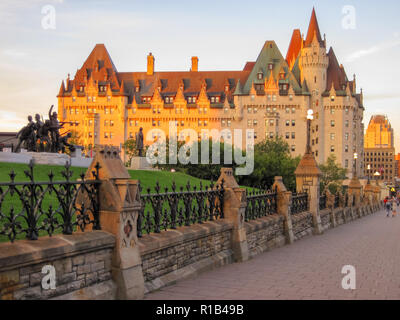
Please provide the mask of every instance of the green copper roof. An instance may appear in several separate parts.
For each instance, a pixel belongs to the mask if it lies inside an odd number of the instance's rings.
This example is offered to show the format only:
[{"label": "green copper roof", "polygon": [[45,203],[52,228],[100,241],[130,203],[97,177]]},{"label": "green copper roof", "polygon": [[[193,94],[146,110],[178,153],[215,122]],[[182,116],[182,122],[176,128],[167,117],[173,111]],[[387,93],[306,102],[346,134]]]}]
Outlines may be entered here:
[{"label": "green copper roof", "polygon": [[272,70],[268,70],[268,64],[273,62],[273,67],[272,72],[275,80],[279,80],[279,73],[282,67],[286,74],[286,79],[288,79],[290,84],[295,92],[302,92],[298,82],[295,77],[289,69],[288,65],[286,61],[283,57],[279,49],[274,41],[266,41],[246,82],[242,90],[243,94],[248,94],[250,90],[251,86],[253,82],[256,83],[260,81],[257,78],[257,73],[262,71],[265,79],[269,79],[271,71]]}]

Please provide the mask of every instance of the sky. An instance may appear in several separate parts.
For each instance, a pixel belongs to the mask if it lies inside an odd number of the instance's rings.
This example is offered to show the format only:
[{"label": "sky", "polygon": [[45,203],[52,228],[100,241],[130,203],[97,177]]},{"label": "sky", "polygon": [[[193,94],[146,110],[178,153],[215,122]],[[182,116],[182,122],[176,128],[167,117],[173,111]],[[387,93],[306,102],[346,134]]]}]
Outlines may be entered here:
[{"label": "sky", "polygon": [[241,70],[246,61],[255,61],[265,41],[274,40],[285,57],[293,30],[299,28],[306,35],[312,9],[315,6],[321,33],[326,35],[328,49],[333,46],[339,62],[343,64],[349,79],[356,73],[357,89],[363,88],[365,109],[364,122],[366,129],[372,114],[386,114],[394,129],[396,152],[400,152],[400,37],[399,1],[387,0],[381,2],[366,0],[329,1],[289,0],[279,2],[267,0],[222,0],[182,1],[170,0],[128,1],[20,0],[0,0],[0,131],[16,131],[24,125],[28,114],[41,113],[45,118],[51,105],[57,106],[57,95],[62,81],[70,73],[72,78],[88,56],[96,43],[104,43],[118,71],[146,71],[146,55],[151,51],[155,57],[155,69],[159,71],[190,70],[190,56],[199,56],[199,70]]}]

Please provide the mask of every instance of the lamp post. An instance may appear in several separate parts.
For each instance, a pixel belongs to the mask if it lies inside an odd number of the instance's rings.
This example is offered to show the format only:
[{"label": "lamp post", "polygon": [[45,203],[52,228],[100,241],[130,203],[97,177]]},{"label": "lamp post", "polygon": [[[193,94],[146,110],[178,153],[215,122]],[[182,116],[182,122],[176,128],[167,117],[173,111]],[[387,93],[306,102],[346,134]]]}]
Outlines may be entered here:
[{"label": "lamp post", "polygon": [[312,154],[311,153],[311,142],[310,144],[311,136],[311,122],[313,119],[313,111],[312,109],[308,109],[307,114],[307,140],[306,153]]},{"label": "lamp post", "polygon": [[354,158],[354,167],[353,178],[356,179],[357,175],[357,162],[358,154],[356,153],[355,152],[353,156]]},{"label": "lamp post", "polygon": [[367,167],[367,171],[368,179],[367,184],[370,184],[370,171],[371,167],[369,163]]},{"label": "lamp post", "polygon": [[376,181],[379,179],[380,174],[377,170],[374,174]]}]

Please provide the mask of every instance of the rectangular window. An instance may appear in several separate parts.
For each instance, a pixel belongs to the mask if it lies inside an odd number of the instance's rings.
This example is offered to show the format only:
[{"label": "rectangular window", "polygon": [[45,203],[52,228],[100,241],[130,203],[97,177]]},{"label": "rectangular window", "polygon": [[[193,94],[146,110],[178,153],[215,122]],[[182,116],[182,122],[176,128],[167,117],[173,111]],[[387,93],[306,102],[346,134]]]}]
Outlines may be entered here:
[{"label": "rectangular window", "polygon": [[285,134],[286,139],[289,139],[290,135],[289,131],[288,133],[287,131]]},{"label": "rectangular window", "polygon": [[330,136],[330,138],[331,140],[335,140],[335,133],[331,133]]},{"label": "rectangular window", "polygon": [[231,125],[231,120],[228,120],[227,123],[228,127],[232,126]]},{"label": "rectangular window", "polygon": [[257,126],[258,122],[257,120],[253,120],[253,125],[256,126]]},{"label": "rectangular window", "polygon": [[288,120],[286,120],[286,126],[290,126],[290,121]]},{"label": "rectangular window", "polygon": [[295,139],[295,132],[292,132],[291,135],[292,139]]},{"label": "rectangular window", "polygon": [[105,120],[104,122],[104,126],[108,126],[108,120]]},{"label": "rectangular window", "polygon": [[331,127],[335,127],[335,120],[331,120]]},{"label": "rectangular window", "polygon": [[294,152],[295,150],[295,145],[292,145],[291,147],[291,151]]},{"label": "rectangular window", "polygon": [[114,126],[114,121],[112,120],[110,120],[110,126]]},{"label": "rectangular window", "polygon": [[292,120],[292,126],[295,126],[295,120]]}]

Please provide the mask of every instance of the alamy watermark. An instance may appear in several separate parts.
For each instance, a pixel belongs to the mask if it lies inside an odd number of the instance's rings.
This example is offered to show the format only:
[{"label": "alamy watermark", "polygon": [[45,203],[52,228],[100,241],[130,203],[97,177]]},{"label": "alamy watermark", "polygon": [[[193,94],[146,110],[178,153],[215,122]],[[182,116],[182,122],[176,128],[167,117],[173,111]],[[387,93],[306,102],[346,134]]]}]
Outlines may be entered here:
[{"label": "alamy watermark", "polygon": [[342,19],[342,28],[347,30],[351,29],[352,30],[356,29],[356,10],[354,6],[350,5],[344,5],[342,9],[342,14],[344,15]]},{"label": "alamy watermark", "polygon": [[[166,133],[160,129],[153,129],[148,131],[146,135],[146,140],[153,142],[149,147],[146,153],[147,162],[151,164],[167,164],[167,148],[168,150],[168,164],[177,164],[179,159],[180,164],[210,164],[210,145],[209,140],[212,139],[212,145],[211,164],[220,164],[221,152],[220,144],[222,138],[224,143],[224,165],[230,165],[234,162],[239,166],[235,170],[235,175],[250,175],[254,169],[254,129],[246,129],[245,134],[245,153],[243,156],[243,130],[234,128],[233,132],[229,129],[220,130],[216,129],[201,129],[200,158],[199,160],[199,152],[198,133],[193,129],[188,128],[181,130],[178,138],[176,123],[173,121],[169,121],[168,142]],[[178,150],[178,141],[185,142]]]},{"label": "alamy watermark", "polygon": [[354,266],[350,265],[346,265],[342,267],[341,273],[345,275],[342,280],[341,284],[343,289],[346,290],[355,290],[356,288],[356,270]]},{"label": "alamy watermark", "polygon": [[54,289],[52,290],[56,289],[56,270],[54,266],[50,265],[44,265],[42,269],[41,273],[46,275],[42,278],[41,286],[42,284],[42,289],[47,290]]},{"label": "alamy watermark", "polygon": [[54,6],[52,5],[46,5],[42,7],[41,12],[41,13],[43,16],[41,20],[41,25],[44,30],[52,29],[56,29],[56,10]]}]

